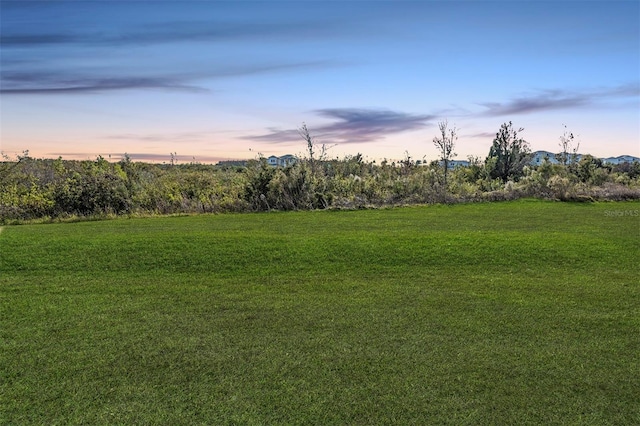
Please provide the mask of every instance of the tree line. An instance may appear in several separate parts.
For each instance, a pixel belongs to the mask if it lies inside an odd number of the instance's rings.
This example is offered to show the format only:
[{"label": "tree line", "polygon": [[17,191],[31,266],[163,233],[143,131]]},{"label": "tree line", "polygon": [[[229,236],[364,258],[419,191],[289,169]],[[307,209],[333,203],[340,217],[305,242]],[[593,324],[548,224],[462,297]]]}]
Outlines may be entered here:
[{"label": "tree line", "polygon": [[523,129],[516,129],[511,122],[504,123],[497,133],[485,159],[469,158],[469,166],[450,168],[457,139],[457,129],[444,122],[439,123],[439,134],[432,140],[440,158],[429,163],[415,160],[408,154],[400,161],[366,161],[361,153],[340,158],[328,158],[328,147],[317,142],[305,124],[299,130],[307,154],[288,167],[271,167],[261,155],[242,166],[225,166],[191,163],[152,164],[132,161],[128,156],[117,162],[110,162],[100,156],[94,161],[31,158],[26,152],[14,159],[4,157],[0,164],[0,224],[20,221],[128,215],[241,212],[325,209],[351,209],[413,204],[511,200],[524,197],[579,201],[640,199],[640,163],[606,164],[589,154],[578,159],[574,135],[566,131],[561,138],[557,165],[547,160],[537,166],[532,166],[529,144],[522,137]]}]

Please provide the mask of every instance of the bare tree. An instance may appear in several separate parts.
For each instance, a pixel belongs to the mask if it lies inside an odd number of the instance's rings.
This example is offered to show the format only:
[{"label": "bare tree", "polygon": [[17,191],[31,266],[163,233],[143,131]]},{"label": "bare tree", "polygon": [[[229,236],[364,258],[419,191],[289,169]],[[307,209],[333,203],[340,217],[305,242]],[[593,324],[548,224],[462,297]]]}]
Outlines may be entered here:
[{"label": "bare tree", "polygon": [[433,142],[439,153],[439,160],[441,161],[443,168],[444,182],[445,188],[447,184],[447,175],[450,162],[457,153],[453,152],[457,138],[457,131],[456,127],[450,128],[448,126],[448,121],[446,120],[438,123],[440,135],[433,138]]},{"label": "bare tree", "polygon": [[306,123],[303,123],[301,127],[297,130],[299,134],[305,142],[307,147],[307,152],[310,162],[314,162],[315,148],[315,141],[311,135]]},{"label": "bare tree", "polygon": [[560,136],[560,141],[559,145],[561,149],[560,153],[556,155],[556,158],[562,165],[573,164],[577,162],[577,152],[579,148],[579,142],[575,142],[575,137],[573,133],[568,131],[566,125],[563,125],[565,130],[562,136]]},{"label": "bare tree", "polygon": [[[312,170],[315,174],[316,170],[316,163],[319,161],[324,161],[326,158],[327,151],[330,147],[325,144],[318,144],[314,137],[312,137],[310,131],[304,122],[301,127],[297,130],[299,134],[306,143],[308,159]],[[319,148],[320,152],[318,153],[315,151]]]}]

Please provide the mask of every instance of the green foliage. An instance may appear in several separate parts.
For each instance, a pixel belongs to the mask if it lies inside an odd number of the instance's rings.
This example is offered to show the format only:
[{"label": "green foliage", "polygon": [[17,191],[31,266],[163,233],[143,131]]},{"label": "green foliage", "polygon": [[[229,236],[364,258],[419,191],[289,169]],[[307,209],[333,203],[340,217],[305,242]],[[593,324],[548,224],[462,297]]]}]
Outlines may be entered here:
[{"label": "green foliage", "polygon": [[587,155],[578,163],[566,166],[550,164],[547,160],[537,167],[523,166],[518,177],[505,181],[494,173],[499,169],[497,157],[489,157],[484,164],[478,158],[472,158],[469,167],[460,167],[448,172],[445,186],[441,165],[436,161],[429,163],[415,160],[407,153],[400,162],[366,162],[361,154],[340,159],[325,160],[304,158],[287,167],[272,167],[263,159],[250,160],[245,166],[221,167],[199,164],[176,164],[158,165],[134,162],[127,157],[116,163],[111,163],[100,157],[93,161],[41,160],[23,156],[15,161],[0,162],[0,223],[48,218],[91,217],[107,217],[113,215],[136,215],[287,210],[352,209],[411,204],[468,202],[532,197],[569,200],[582,197],[598,199],[640,199],[640,163],[606,166],[599,160]]},{"label": "green foliage", "polygon": [[640,162],[634,162],[632,163],[626,162],[615,165],[611,171],[621,174],[619,175],[626,175],[630,181],[640,178]]},{"label": "green foliage", "polygon": [[584,155],[578,163],[575,172],[578,178],[583,182],[598,185],[603,183],[606,179],[606,172],[603,171],[603,164],[601,160],[589,155]]},{"label": "green foliage", "polygon": [[270,183],[276,172],[276,169],[268,165],[266,159],[262,158],[260,160],[250,160],[246,168],[247,182],[245,189],[244,198],[254,210],[269,210],[270,208],[267,198]]},{"label": "green foliage", "polygon": [[39,168],[41,161],[32,159],[27,155],[19,158],[17,162],[4,162],[0,174],[0,222],[5,218],[18,218],[30,219],[48,216],[54,204],[51,192],[48,187],[46,176],[39,176],[35,171]]},{"label": "green foliage", "polygon": [[54,166],[54,176],[49,186],[55,199],[54,214],[59,215],[64,214],[81,215],[85,216],[107,214],[120,214],[128,212],[130,208],[130,199],[127,182],[128,177],[118,164],[112,164],[100,157],[94,162],[68,163],[71,167],[67,168],[64,163],[57,160]]},{"label": "green foliage", "polygon": [[503,123],[497,133],[489,152],[488,158],[493,160],[491,163],[487,161],[490,165],[489,172],[492,179],[500,179],[505,183],[510,180],[516,181],[521,177],[524,166],[528,163],[530,150],[527,142],[518,135],[525,129],[521,128],[515,131],[511,121],[507,123]]}]

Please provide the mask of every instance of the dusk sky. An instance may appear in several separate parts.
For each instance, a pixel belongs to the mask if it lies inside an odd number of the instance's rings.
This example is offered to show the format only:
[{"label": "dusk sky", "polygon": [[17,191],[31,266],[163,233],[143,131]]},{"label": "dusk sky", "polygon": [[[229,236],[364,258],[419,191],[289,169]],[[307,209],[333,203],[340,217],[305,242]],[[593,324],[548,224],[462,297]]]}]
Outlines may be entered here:
[{"label": "dusk sky", "polygon": [[306,123],[318,142],[330,145],[330,158],[361,153],[369,160],[403,158],[406,150],[414,159],[434,160],[437,155],[432,143],[442,119],[459,128],[456,152],[461,160],[470,155],[485,158],[500,124],[511,120],[534,150],[558,151],[559,138],[566,129],[577,135],[581,152],[603,157],[626,154],[640,156],[640,1],[228,1],[45,1],[0,1],[1,38],[0,150],[11,156],[26,150],[36,158],[95,159],[97,155],[117,160],[126,152],[135,160],[167,162],[174,151],[181,162],[255,158],[260,153],[265,155],[304,154],[305,145],[295,129]]}]

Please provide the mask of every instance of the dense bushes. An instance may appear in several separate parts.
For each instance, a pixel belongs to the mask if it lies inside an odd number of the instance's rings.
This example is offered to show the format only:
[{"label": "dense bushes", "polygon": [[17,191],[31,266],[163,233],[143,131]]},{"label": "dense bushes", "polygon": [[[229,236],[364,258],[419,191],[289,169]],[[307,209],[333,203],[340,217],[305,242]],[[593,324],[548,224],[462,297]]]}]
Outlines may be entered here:
[{"label": "dense bushes", "polygon": [[503,182],[504,177],[494,175],[495,165],[491,160],[483,163],[474,158],[470,166],[450,170],[445,184],[442,168],[437,163],[427,164],[412,161],[409,156],[399,163],[367,162],[359,154],[342,159],[301,161],[292,166],[280,168],[270,167],[264,159],[250,160],[245,167],[222,167],[198,164],[168,164],[158,165],[133,162],[127,159],[113,164],[100,157],[94,161],[75,161],[36,159],[23,156],[13,161],[0,162],[0,223],[20,220],[134,214],[160,214],[345,208],[350,209],[414,203],[441,203],[508,200],[523,197],[569,200],[611,199],[619,200],[640,198],[640,163],[610,166],[587,154],[579,162],[563,165],[545,162],[536,168],[529,166],[523,167],[518,180]]}]

